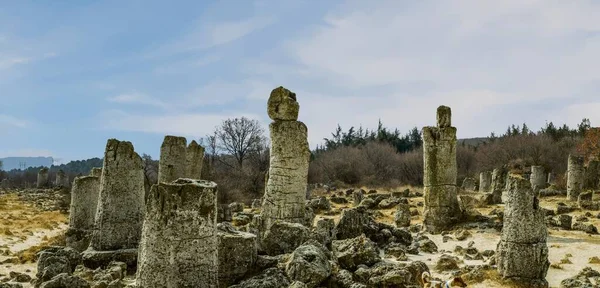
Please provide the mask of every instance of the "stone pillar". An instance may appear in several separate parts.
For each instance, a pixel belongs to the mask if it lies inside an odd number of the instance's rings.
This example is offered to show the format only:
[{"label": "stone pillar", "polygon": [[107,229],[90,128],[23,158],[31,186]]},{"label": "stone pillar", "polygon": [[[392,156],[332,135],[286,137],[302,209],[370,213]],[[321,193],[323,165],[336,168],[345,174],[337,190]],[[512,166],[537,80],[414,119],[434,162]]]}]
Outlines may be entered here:
[{"label": "stone pillar", "polygon": [[57,171],[56,176],[55,182],[55,186],[60,187],[69,187],[70,185],[68,175],[61,169]]},{"label": "stone pillar", "polygon": [[43,167],[38,171],[37,178],[37,183],[36,187],[39,188],[47,188],[49,185],[49,170],[47,167]]},{"label": "stone pillar", "polygon": [[555,185],[556,183],[556,177],[554,173],[550,172],[549,174],[548,172],[547,184],[550,185]]},{"label": "stone pillar", "polygon": [[541,189],[546,188],[546,182],[547,178],[543,166],[531,166],[531,172],[530,179],[531,187],[533,188],[534,192],[538,192]]},{"label": "stone pillar", "polygon": [[92,168],[92,169],[90,173],[90,176],[101,177],[102,173],[102,168],[100,167],[96,167]]},{"label": "stone pillar", "polygon": [[201,179],[201,175],[205,150],[204,147],[200,146],[194,139],[187,148],[186,155],[186,162],[187,160],[186,169],[186,178],[195,179]]},{"label": "stone pillar", "polygon": [[94,227],[96,212],[100,190],[100,178],[95,176],[83,176],[75,178],[71,192],[71,198],[69,218],[69,227],[66,233],[67,237],[66,242],[67,246],[75,249],[79,251],[85,250],[89,244],[91,233]]},{"label": "stone pillar", "polygon": [[600,182],[600,161],[596,160],[590,160],[586,169],[585,170],[585,177],[584,182],[583,189],[590,190],[596,190],[599,188]]},{"label": "stone pillar", "polygon": [[545,278],[549,267],[548,254],[548,248],[546,243],[547,233],[544,210],[539,205],[539,201],[531,188],[530,182],[517,175],[510,174],[506,194],[506,204],[504,212],[504,222],[501,239],[497,246],[496,258],[499,274],[504,278],[529,287],[549,287]]},{"label": "stone pillar", "polygon": [[457,179],[456,144],[456,128],[451,126],[451,111],[449,107],[441,106],[437,110],[437,127],[423,127],[423,134],[424,160],[424,196],[425,200],[424,215],[424,224],[426,229],[432,233],[439,233],[448,228],[459,221],[462,215],[457,198],[457,188],[456,183]]},{"label": "stone pillar", "polygon": [[263,202],[261,214],[267,228],[275,219],[287,222],[304,223],[304,211],[310,153],[307,137],[307,128],[304,123],[297,121],[299,106],[294,93],[282,87],[278,87],[272,91],[268,103],[268,115],[273,121],[270,126],[271,149],[269,175]]},{"label": "stone pillar", "polygon": [[506,167],[502,166],[504,167],[494,169],[492,175],[492,182],[491,187],[493,204],[498,204],[502,203],[502,195],[506,187],[506,178],[508,173]]},{"label": "stone pillar", "polygon": [[569,155],[568,158],[567,181],[567,198],[572,201],[577,201],[578,197],[582,190],[584,182],[585,172],[584,165],[584,161],[583,157],[573,155]]},{"label": "stone pillar", "polygon": [[485,171],[480,173],[480,181],[479,192],[484,193],[489,193],[490,191],[492,180],[492,173],[489,171]]},{"label": "stone pillar", "polygon": [[142,287],[217,287],[218,271],[217,203],[217,186],[214,182],[182,178],[170,183],[160,183],[152,186],[146,206],[144,223],[140,248],[137,276],[137,286]]},{"label": "stone pillar", "polygon": [[470,177],[466,177],[463,181],[462,185],[462,189],[466,191],[475,191],[476,189],[476,181],[474,178]]},{"label": "stone pillar", "polygon": [[131,142],[121,141],[114,139],[109,139],[106,147],[100,185],[100,193],[97,208],[95,226],[90,245],[90,250],[101,251],[106,251],[137,248],[141,232],[144,210],[144,176],[142,160],[135,151]]},{"label": "stone pillar", "polygon": [[186,173],[187,159],[186,160],[187,141],[185,137],[170,136],[166,135],[161,146],[158,174],[158,183],[169,183],[180,178],[184,178]]}]

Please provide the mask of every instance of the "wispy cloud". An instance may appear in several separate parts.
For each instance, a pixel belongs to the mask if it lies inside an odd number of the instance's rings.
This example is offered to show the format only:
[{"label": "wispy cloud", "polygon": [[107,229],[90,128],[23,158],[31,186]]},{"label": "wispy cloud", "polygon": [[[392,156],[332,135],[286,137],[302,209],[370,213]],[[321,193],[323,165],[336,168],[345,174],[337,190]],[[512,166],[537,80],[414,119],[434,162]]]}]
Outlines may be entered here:
[{"label": "wispy cloud", "polygon": [[14,127],[21,128],[25,128],[29,125],[29,121],[23,120],[10,115],[4,114],[0,114],[0,128],[2,128],[2,126]]},{"label": "wispy cloud", "polygon": [[0,70],[8,69],[14,66],[22,64],[26,64],[30,62],[32,59],[27,57],[20,57],[18,56],[14,57],[6,56],[4,57],[0,56]]},{"label": "wispy cloud", "polygon": [[170,106],[167,103],[161,100],[154,98],[142,93],[136,92],[122,94],[106,99],[110,102],[122,104],[131,104],[144,105],[156,107],[161,108],[166,108]]}]

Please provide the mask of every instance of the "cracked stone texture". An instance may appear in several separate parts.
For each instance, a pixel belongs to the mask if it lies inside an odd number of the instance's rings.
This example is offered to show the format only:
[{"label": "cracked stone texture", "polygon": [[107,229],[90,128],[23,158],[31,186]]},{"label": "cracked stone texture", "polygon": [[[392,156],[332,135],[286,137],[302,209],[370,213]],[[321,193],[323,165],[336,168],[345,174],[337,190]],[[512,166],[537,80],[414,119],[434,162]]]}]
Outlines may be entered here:
[{"label": "cracked stone texture", "polygon": [[268,107],[268,116],[273,120],[296,121],[298,118],[299,108],[299,104],[296,100],[296,94],[285,88],[280,86],[280,87],[274,89],[271,93],[267,103]]},{"label": "cracked stone texture", "polygon": [[424,160],[424,196],[425,200],[424,217],[424,225],[429,232],[438,233],[458,222],[462,214],[460,208],[457,196],[457,188],[456,184],[457,178],[456,145],[456,128],[450,126],[450,108],[445,106],[439,106],[437,115],[438,123],[438,127],[423,127],[423,134]]},{"label": "cracked stone texture", "polygon": [[504,223],[501,239],[497,247],[496,259],[499,273],[503,278],[526,284],[535,283],[534,287],[544,282],[550,264],[548,260],[547,233],[544,210],[539,205],[539,201],[532,190],[530,182],[518,175],[511,174],[507,180],[506,203],[504,214]]},{"label": "cracked stone texture", "polygon": [[533,191],[537,191],[540,189],[546,188],[547,184],[546,186],[547,177],[545,173],[544,168],[543,166],[532,166],[531,169],[531,173],[530,177],[531,187],[535,190]]},{"label": "cracked stone texture", "polygon": [[577,201],[578,197],[581,192],[583,188],[584,180],[585,176],[584,161],[583,157],[573,155],[569,155],[568,158],[567,181],[567,198],[572,201]]},{"label": "cracked stone texture", "polygon": [[217,287],[218,281],[218,266],[217,207],[217,185],[213,182],[201,180],[185,179],[179,179],[171,183],[160,183],[152,186],[146,205],[144,224],[140,244],[137,277],[137,284],[141,287]]},{"label": "cracked stone texture", "polygon": [[227,287],[242,279],[245,274],[254,266],[257,260],[257,239],[256,235],[249,233],[237,231],[229,222],[224,222],[217,225],[217,234],[219,238],[218,256],[219,262],[218,279],[219,277],[219,287]]},{"label": "cracked stone texture", "polygon": [[600,185],[600,161],[596,160],[590,160],[586,169],[585,170],[585,177],[584,182],[583,189],[587,189],[594,190],[598,189]]},{"label": "cracked stone texture", "polygon": [[307,138],[307,129],[304,123],[296,121],[275,121],[270,124],[271,150],[269,175],[263,202],[261,214],[268,228],[272,222],[278,220],[296,223],[304,223],[305,205],[308,172],[310,153]]},{"label": "cracked stone texture", "polygon": [[74,178],[73,186],[71,190],[71,198],[69,218],[69,232],[67,232],[67,246],[74,248],[80,251],[85,250],[89,243],[89,237],[93,230],[96,217],[96,213],[100,190],[100,178],[93,176],[82,176]]},{"label": "cracked stone texture", "polygon": [[479,192],[484,193],[489,193],[491,189],[492,175],[493,174],[489,171],[485,171],[480,173],[480,181]]},{"label": "cracked stone texture", "polygon": [[92,168],[92,169],[90,173],[90,176],[101,177],[102,173],[102,168],[100,167],[96,167]]},{"label": "cracked stone texture", "polygon": [[169,183],[180,178],[184,178],[186,173],[187,159],[186,160],[187,141],[185,137],[180,137],[167,135],[164,138],[160,151],[160,155],[158,177],[158,183]]},{"label": "cracked stone texture", "polygon": [[491,191],[493,195],[492,197],[493,203],[489,204],[498,204],[502,203],[502,194],[504,193],[506,186],[506,178],[508,174],[506,167],[500,167],[502,168],[497,168],[493,170],[492,177]]},{"label": "cracked stone texture", "polygon": [[475,179],[471,177],[468,177],[464,179],[462,185],[462,189],[468,191],[475,191],[476,187],[476,181]]},{"label": "cracked stone texture", "polygon": [[192,179],[201,179],[201,174],[204,156],[205,152],[205,148],[197,143],[194,139],[187,147],[186,156],[186,172],[185,177]]},{"label": "cracked stone texture", "polygon": [[45,188],[49,186],[49,170],[47,167],[43,167],[38,171],[37,178],[37,188]]},{"label": "cracked stone texture", "polygon": [[56,173],[55,186],[62,187],[68,187],[70,186],[69,179],[65,172],[61,169]]},{"label": "cracked stone texture", "polygon": [[108,139],[106,147],[100,185],[100,193],[97,208],[95,226],[90,244],[90,250],[103,251],[137,248],[140,237],[144,212],[144,175],[141,158],[135,151],[131,142]]}]

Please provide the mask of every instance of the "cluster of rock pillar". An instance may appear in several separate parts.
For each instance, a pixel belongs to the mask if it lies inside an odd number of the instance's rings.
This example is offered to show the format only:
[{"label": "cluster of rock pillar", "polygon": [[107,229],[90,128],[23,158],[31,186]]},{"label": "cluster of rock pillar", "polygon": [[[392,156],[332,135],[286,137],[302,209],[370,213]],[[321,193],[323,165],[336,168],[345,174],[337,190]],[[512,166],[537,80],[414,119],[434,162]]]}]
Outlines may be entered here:
[{"label": "cluster of rock pillar", "polygon": [[429,232],[438,233],[450,227],[459,221],[462,215],[457,197],[457,184],[456,140],[456,128],[451,126],[451,108],[444,106],[440,106],[437,110],[437,127],[423,127],[423,134],[424,160],[424,195],[425,199],[424,218],[424,223],[425,227]]},{"label": "cluster of rock pillar", "polygon": [[147,200],[138,260],[137,283],[138,287],[217,287],[219,265],[218,260],[217,215],[217,186],[214,182],[182,178],[170,183],[160,183],[153,186]]},{"label": "cluster of rock pillar", "polygon": [[265,227],[269,227],[276,220],[295,223],[305,223],[305,203],[310,152],[307,137],[307,128],[305,124],[298,121],[299,105],[296,99],[296,94],[282,87],[278,87],[271,92],[268,102],[268,115],[274,121],[269,125],[271,142],[270,159],[270,164],[265,192],[262,205],[261,218],[264,222]]},{"label": "cluster of rock pillar", "polygon": [[109,138],[105,151],[102,172],[100,179],[100,187],[93,231],[88,249],[83,254],[84,259],[102,257],[98,255],[110,255],[118,258],[119,254],[126,255],[136,255],[141,232],[144,210],[144,176],[142,160],[134,150],[132,143]]},{"label": "cluster of rock pillar", "polygon": [[497,246],[496,259],[499,273],[504,279],[508,279],[529,287],[549,287],[545,278],[549,267],[548,254],[548,248],[546,243],[547,233],[544,210],[539,205],[539,201],[531,187],[531,183],[519,175],[510,174],[507,181],[506,197],[506,204],[504,212],[504,221],[501,239]]},{"label": "cluster of rock pillar", "polygon": [[201,173],[204,154],[204,148],[195,141],[192,141],[188,147],[186,137],[171,136],[169,135],[164,138],[161,148],[158,176],[158,183],[169,183],[180,178],[201,179]]}]

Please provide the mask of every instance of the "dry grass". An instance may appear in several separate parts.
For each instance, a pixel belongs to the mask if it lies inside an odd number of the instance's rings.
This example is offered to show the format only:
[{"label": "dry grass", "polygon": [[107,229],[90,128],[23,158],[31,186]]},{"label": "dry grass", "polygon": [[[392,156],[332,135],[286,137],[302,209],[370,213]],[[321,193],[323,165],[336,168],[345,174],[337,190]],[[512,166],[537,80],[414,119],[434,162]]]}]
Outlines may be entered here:
[{"label": "dry grass", "polygon": [[68,223],[68,216],[63,214],[58,211],[40,211],[32,204],[22,202],[16,194],[0,195],[0,211],[3,211],[0,215],[0,235],[21,237],[24,236],[30,236],[34,231],[41,230],[52,230],[58,228],[62,222],[64,224]]},{"label": "dry grass", "polygon": [[65,246],[65,235],[62,233],[54,237],[50,238],[45,237],[43,242],[39,245],[33,246],[25,250],[19,252],[14,256],[17,256],[19,260],[19,263],[23,264],[28,263],[33,263],[37,261],[37,254],[45,248],[52,246]]}]

